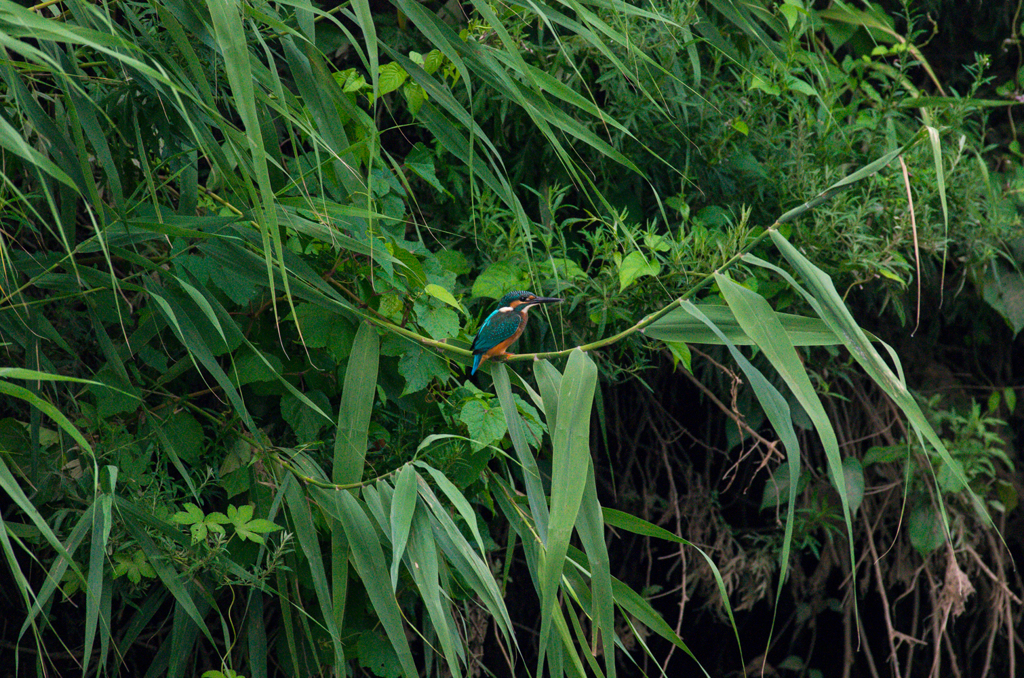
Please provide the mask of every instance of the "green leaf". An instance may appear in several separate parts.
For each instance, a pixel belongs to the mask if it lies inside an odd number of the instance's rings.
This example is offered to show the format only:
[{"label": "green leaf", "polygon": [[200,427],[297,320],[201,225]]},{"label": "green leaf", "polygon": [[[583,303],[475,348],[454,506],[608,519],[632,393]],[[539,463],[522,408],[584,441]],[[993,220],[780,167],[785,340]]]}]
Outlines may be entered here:
[{"label": "green leaf", "polygon": [[539,575],[542,620],[540,638],[541,648],[537,674],[540,674],[557,603],[556,596],[569,543],[581,507],[587,475],[580,472],[591,464],[589,442],[591,416],[597,377],[597,367],[589,355],[576,348],[570,355],[562,377],[559,395],[559,413],[557,429],[553,433],[553,454],[551,488],[551,505],[546,543]]},{"label": "green leaf", "polygon": [[936,473],[936,480],[940,488],[945,492],[956,493],[961,492],[969,487],[960,479],[965,477],[965,473],[963,465],[958,459],[954,458],[952,464],[945,462],[941,463]]},{"label": "green leaf", "polygon": [[175,513],[171,518],[172,521],[183,525],[190,525],[202,522],[205,518],[205,514],[195,504],[189,503],[184,504],[185,511]]},{"label": "green leaf", "polygon": [[542,542],[546,543],[548,536],[549,508],[546,500],[539,466],[526,441],[523,429],[523,422],[511,390],[511,386],[508,375],[509,371],[503,363],[497,363],[492,371],[494,388],[498,397],[515,453],[522,470],[530,511],[533,517],[535,529]]},{"label": "green leaf", "polygon": [[631,285],[638,279],[645,276],[658,276],[661,271],[661,264],[655,259],[649,258],[640,252],[634,251],[626,255],[618,266],[619,272],[620,292],[624,290]]},{"label": "green leaf", "polygon": [[522,269],[508,262],[495,262],[487,267],[480,275],[473,284],[472,293],[474,297],[481,297],[499,299],[509,292],[523,288],[526,282],[526,277]]},{"label": "green leaf", "polygon": [[254,505],[243,505],[239,507],[229,504],[227,518],[233,526],[237,535],[243,540],[248,540],[262,545],[266,543],[261,535],[284,528],[266,519],[253,519]]},{"label": "green leaf", "polygon": [[[408,83],[402,88],[402,92],[410,112],[415,117],[422,106],[429,97],[423,87],[418,84],[414,83]],[[425,178],[430,184],[436,188],[440,186],[435,177],[433,182]],[[443,189],[438,188],[443,192]],[[414,172],[418,175],[420,173]]]},{"label": "green leaf", "polygon": [[400,678],[402,674],[402,665],[398,656],[384,634],[377,630],[369,630],[361,634],[355,648],[356,655],[361,666],[380,678]]},{"label": "green leaf", "polygon": [[[952,466],[953,460],[946,446],[932,427],[916,401],[905,385],[902,375],[895,374],[874,348],[862,329],[856,324],[828,276],[810,262],[776,231],[771,231],[771,237],[785,257],[804,278],[812,292],[804,291],[789,274],[779,268],[748,255],[743,258],[752,263],[774,270],[788,280],[793,287],[802,294],[815,311],[842,339],[851,354],[870,376],[904,412],[915,431],[926,440],[946,463]],[[889,349],[890,356],[899,368],[899,364],[895,354]],[[991,516],[984,514],[987,525],[992,525]],[[967,479],[961,475],[960,481],[967,486]],[[973,490],[968,487],[972,497],[978,499]],[[975,506],[982,506],[979,500]]]},{"label": "green leaf", "polygon": [[[436,175],[434,160],[434,155],[422,142],[417,142],[404,160],[404,167],[424,181],[440,193],[448,193]],[[413,109],[413,101],[408,103]],[[416,91],[423,92],[422,87]],[[423,96],[425,101],[426,94],[424,92]],[[413,112],[414,116],[418,107]],[[418,103],[422,106],[422,100]]]},{"label": "green leaf", "polygon": [[[291,428],[300,444],[318,441],[322,429],[329,424],[319,413],[310,408],[307,404],[290,393],[287,393],[281,397],[280,409],[281,417]],[[330,402],[328,398],[323,392],[316,390],[307,390],[305,394],[308,400],[312,401],[323,410],[330,410]]]},{"label": "green leaf", "polygon": [[392,498],[390,510],[390,521],[393,545],[391,569],[390,570],[392,589],[397,591],[397,586],[399,565],[404,554],[410,531],[417,500],[417,485],[418,475],[410,465],[405,465],[401,469],[395,482],[394,494]]},{"label": "green leaf", "polygon": [[843,460],[842,465],[846,490],[846,499],[849,505],[851,514],[856,512],[863,500],[865,489],[865,482],[863,468],[860,461],[854,457],[848,457]]},{"label": "green leaf", "polygon": [[183,463],[191,465],[199,461],[200,455],[205,445],[205,435],[202,427],[196,419],[186,411],[182,410],[173,414],[160,424],[166,439],[174,448],[166,450],[172,454],[176,454]]},{"label": "green leaf", "polygon": [[912,545],[922,556],[926,556],[944,543],[945,537],[942,517],[937,509],[929,503],[921,503],[912,509],[907,521],[907,527]]},{"label": "green leaf", "polygon": [[408,73],[399,65],[393,62],[381,65],[379,72],[379,95],[382,96],[394,91],[403,85],[408,78]]},{"label": "green leaf", "polygon": [[983,299],[1004,318],[1015,336],[1024,330],[1024,275],[995,260],[986,269],[982,282]]},{"label": "green leaf", "polygon": [[492,407],[482,400],[474,399],[466,402],[460,410],[459,420],[466,424],[468,428],[469,438],[473,441],[472,446],[475,451],[501,440],[507,432],[507,426],[505,417],[500,407]]},{"label": "green leaf", "polygon": [[420,312],[417,317],[418,323],[427,333],[432,338],[439,341],[457,336],[460,330],[460,326],[457,314],[453,310],[445,308],[431,308]]},{"label": "green leaf", "polygon": [[[790,474],[790,467],[786,465],[781,465],[770,475],[763,491],[760,510],[782,506],[789,502],[791,481]],[[805,472],[800,472],[796,490],[797,495],[803,491],[809,481],[809,475]]]},{"label": "green leaf", "polygon": [[398,371],[406,381],[402,395],[408,395],[425,389],[434,378],[444,381],[448,378],[449,373],[446,361],[434,351],[423,347],[418,344],[409,343],[408,348],[399,360]]},{"label": "green leaf", "polygon": [[380,541],[364,508],[347,490],[327,490],[313,486],[310,491],[327,513],[343,526],[348,542],[360,546],[350,550],[350,558],[365,588],[372,605],[382,624],[392,647],[396,650],[407,678],[414,678],[418,675],[412,657],[397,600],[391,588],[389,575]]},{"label": "green leaf", "polygon": [[[722,344],[723,340],[703,323],[681,309],[675,309],[644,329],[645,336],[669,342],[700,344]],[[841,344],[841,341],[822,319],[773,312],[793,346],[824,346]],[[734,345],[755,345],[754,341],[740,326],[732,309],[727,306],[700,304],[699,309],[725,336]]]},{"label": "green leaf", "polygon": [[450,291],[436,284],[427,284],[424,289],[427,294],[443,302],[465,314],[466,312],[462,306],[455,298]]},{"label": "green leaf", "polygon": [[665,344],[669,349],[673,357],[673,367],[676,368],[681,362],[686,370],[686,371],[692,373],[691,364],[691,352],[688,345],[682,342],[666,341]]},{"label": "green leaf", "polygon": [[283,364],[280,358],[273,354],[261,356],[256,355],[249,351],[245,351],[242,355],[235,358],[234,363],[234,368],[230,373],[231,382],[238,386],[260,382],[276,382],[284,370]]}]

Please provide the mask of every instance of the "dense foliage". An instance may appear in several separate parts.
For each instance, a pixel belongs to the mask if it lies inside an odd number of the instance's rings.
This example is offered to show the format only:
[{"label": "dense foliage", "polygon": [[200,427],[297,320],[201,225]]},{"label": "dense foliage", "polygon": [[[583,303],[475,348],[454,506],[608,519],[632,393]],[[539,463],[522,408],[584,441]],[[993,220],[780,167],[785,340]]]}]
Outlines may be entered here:
[{"label": "dense foliage", "polygon": [[[0,0],[0,171],[0,394],[0,484],[5,606],[19,611],[0,642],[14,674],[245,675],[627,675],[687,670],[838,675],[861,673],[1006,675],[1021,652],[1022,583],[1010,560],[1021,555],[1019,454],[1010,435],[1024,319],[1019,146],[992,149],[985,138],[1021,95],[1021,84],[980,54],[945,78],[922,53],[933,24],[913,6],[662,0],[644,6],[611,0],[524,5],[143,0],[102,5],[69,0],[30,7]],[[535,310],[517,355],[468,377],[471,338],[503,293],[522,288],[567,301]],[[993,357],[968,380],[949,367],[978,352]],[[969,634],[952,634],[953,618],[968,610]],[[920,359],[942,347],[950,360]]]}]

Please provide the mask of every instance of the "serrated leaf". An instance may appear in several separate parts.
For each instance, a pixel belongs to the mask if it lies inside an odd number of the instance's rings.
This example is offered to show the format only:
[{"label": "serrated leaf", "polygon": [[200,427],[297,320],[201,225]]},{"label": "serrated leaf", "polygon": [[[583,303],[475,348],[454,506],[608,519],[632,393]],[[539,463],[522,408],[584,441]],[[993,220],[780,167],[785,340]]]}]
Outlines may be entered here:
[{"label": "serrated leaf", "polygon": [[254,511],[254,507],[251,505],[243,505],[241,506],[229,505],[228,510],[228,518],[236,525],[243,524],[252,518]]},{"label": "serrated leaf", "polygon": [[188,525],[203,521],[205,516],[201,509],[194,504],[190,503],[184,505],[185,511],[175,513],[171,518],[172,522]]},{"label": "serrated leaf", "polygon": [[444,64],[444,56],[440,50],[436,49],[432,49],[424,56],[422,66],[425,72],[432,75],[439,68]]},{"label": "serrated leaf", "polygon": [[542,278],[548,278],[566,281],[570,281],[584,279],[588,277],[585,271],[574,261],[568,258],[553,257],[538,263],[538,269]]},{"label": "serrated leaf", "polygon": [[442,250],[435,255],[445,270],[458,275],[466,274],[470,272],[471,268],[465,256],[460,252],[453,250]]},{"label": "serrated leaf", "polygon": [[473,441],[473,449],[478,450],[485,446],[500,440],[505,436],[507,429],[505,417],[500,407],[490,407],[481,400],[470,400],[463,406],[459,416],[460,420],[468,426],[469,436]]},{"label": "serrated leaf", "polygon": [[328,312],[320,306],[312,304],[302,304],[296,306],[294,313],[289,316],[299,326],[304,344],[310,348],[322,348],[327,346],[339,318]]},{"label": "serrated leaf", "polygon": [[408,349],[399,360],[398,371],[406,381],[402,396],[425,389],[434,378],[445,380],[449,374],[445,360],[432,351],[411,343]]},{"label": "serrated leaf", "polygon": [[439,341],[457,336],[460,329],[460,325],[457,314],[453,310],[445,308],[436,308],[427,310],[419,315],[418,322],[431,338]]},{"label": "serrated leaf", "polygon": [[234,359],[234,369],[229,370],[228,375],[234,385],[239,386],[257,382],[275,382],[283,371],[283,362],[274,354],[264,355],[271,368],[258,356],[251,352],[247,351]]},{"label": "serrated leaf", "polygon": [[397,320],[401,317],[404,307],[402,300],[397,294],[389,292],[382,295],[379,300],[378,311],[381,315],[393,320]]}]

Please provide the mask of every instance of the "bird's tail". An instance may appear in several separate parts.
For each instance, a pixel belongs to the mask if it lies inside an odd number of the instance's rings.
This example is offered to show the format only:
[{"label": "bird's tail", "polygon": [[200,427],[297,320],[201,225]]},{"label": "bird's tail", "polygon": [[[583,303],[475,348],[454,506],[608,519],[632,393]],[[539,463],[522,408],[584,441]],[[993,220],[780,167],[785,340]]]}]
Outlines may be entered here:
[{"label": "bird's tail", "polygon": [[475,375],[475,374],[478,369],[483,357],[483,353],[474,355],[473,368],[472,366],[471,376]]}]

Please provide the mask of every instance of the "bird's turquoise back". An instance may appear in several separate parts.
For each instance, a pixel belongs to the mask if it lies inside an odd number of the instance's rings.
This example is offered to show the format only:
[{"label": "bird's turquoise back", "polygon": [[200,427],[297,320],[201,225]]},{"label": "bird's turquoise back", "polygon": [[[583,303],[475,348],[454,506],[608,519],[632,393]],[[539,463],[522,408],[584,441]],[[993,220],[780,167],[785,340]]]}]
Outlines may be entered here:
[{"label": "bird's turquoise back", "polygon": [[515,311],[501,311],[500,307],[486,318],[474,339],[471,349],[474,354],[474,362],[471,374],[475,374],[485,353],[516,334],[525,323],[526,319],[523,314]]}]

